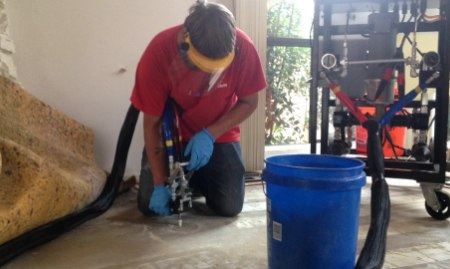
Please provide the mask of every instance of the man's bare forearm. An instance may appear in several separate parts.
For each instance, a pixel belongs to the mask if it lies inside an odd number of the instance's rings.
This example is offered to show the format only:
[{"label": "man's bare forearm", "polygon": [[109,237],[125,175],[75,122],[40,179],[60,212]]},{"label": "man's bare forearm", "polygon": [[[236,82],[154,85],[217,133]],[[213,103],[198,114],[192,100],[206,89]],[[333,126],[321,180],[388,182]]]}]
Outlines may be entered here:
[{"label": "man's bare forearm", "polygon": [[233,127],[241,123],[246,119],[253,113],[256,108],[258,104],[258,93],[254,93],[254,94],[240,98],[235,106],[227,113],[215,123],[207,127],[210,133],[216,138],[220,137],[223,134],[229,130]]},{"label": "man's bare forearm", "polygon": [[164,185],[166,181],[167,177],[166,164],[166,153],[164,147],[162,143],[161,128],[161,122],[160,118],[148,115],[144,115],[144,132],[145,146],[147,154],[150,164],[151,170],[153,177],[153,181],[155,185]]}]

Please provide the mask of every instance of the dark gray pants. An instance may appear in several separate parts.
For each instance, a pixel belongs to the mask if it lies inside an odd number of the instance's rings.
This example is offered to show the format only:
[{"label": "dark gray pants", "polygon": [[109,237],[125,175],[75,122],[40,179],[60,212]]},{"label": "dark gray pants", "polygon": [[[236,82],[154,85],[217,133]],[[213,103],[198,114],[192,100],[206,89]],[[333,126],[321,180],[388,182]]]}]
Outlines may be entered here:
[{"label": "dark gray pants", "polygon": [[[208,164],[196,171],[190,180],[191,187],[205,196],[207,205],[217,214],[222,216],[231,217],[235,216],[241,212],[243,206],[245,190],[244,179],[244,168],[242,158],[240,143],[235,141],[234,143],[228,143],[214,144],[214,150]],[[153,189],[153,184],[152,175],[147,156],[144,149],[142,158],[138,197],[138,209],[145,215],[153,215],[148,207]]]}]

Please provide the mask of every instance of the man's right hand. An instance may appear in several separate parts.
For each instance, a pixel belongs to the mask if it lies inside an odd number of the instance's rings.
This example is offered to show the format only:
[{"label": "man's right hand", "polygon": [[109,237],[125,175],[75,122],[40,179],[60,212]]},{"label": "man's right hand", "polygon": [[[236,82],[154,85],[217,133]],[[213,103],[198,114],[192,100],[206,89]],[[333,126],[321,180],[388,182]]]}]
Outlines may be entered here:
[{"label": "man's right hand", "polygon": [[150,200],[149,209],[156,213],[158,215],[162,216],[166,216],[170,215],[170,210],[169,206],[171,195],[171,193],[168,187],[162,186],[155,186]]}]

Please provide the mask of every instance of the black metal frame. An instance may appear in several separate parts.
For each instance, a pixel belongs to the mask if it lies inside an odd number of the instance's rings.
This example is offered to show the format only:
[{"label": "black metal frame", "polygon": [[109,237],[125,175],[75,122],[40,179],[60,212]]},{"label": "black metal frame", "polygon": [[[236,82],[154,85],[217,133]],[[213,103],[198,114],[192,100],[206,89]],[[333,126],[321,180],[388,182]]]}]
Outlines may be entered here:
[{"label": "black metal frame", "polygon": [[[445,183],[446,178],[445,173],[450,170],[450,165],[446,160],[448,115],[449,101],[450,43],[450,1],[440,0],[439,4],[440,14],[442,18],[439,22],[431,23],[419,23],[418,32],[438,32],[438,52],[441,58],[442,70],[436,89],[436,100],[430,103],[430,107],[435,108],[434,156],[432,162],[425,163],[421,162],[400,160],[385,160],[385,173],[387,177],[413,179],[419,182]],[[311,67],[312,79],[310,87],[310,130],[309,135],[311,146],[311,153],[317,153],[317,130],[318,104],[320,61],[319,57],[322,53],[319,47],[319,39],[323,44],[323,51],[330,51],[332,36],[345,34],[346,26],[332,25],[331,19],[334,5],[365,3],[395,2],[391,0],[316,0],[315,6],[313,44],[311,55]],[[328,154],[328,138],[330,114],[330,106],[334,106],[334,100],[330,100],[330,89],[323,86],[321,104],[321,125],[320,154]],[[368,25],[348,25],[348,34],[362,34],[367,33]],[[414,23],[400,23],[398,29],[399,33],[411,31],[414,27]],[[319,25],[321,18],[323,23]]]}]

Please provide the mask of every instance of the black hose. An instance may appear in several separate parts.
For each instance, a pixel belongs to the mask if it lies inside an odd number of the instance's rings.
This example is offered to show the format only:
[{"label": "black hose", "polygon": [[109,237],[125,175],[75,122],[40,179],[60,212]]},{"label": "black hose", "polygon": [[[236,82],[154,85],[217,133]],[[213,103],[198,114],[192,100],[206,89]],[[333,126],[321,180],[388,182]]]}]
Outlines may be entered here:
[{"label": "black hose", "polygon": [[80,225],[87,221],[100,215],[107,211],[112,205],[117,195],[120,184],[123,178],[129,149],[139,114],[139,110],[130,105],[119,135],[114,161],[111,173],[108,177],[102,193],[95,201],[79,212],[71,214],[34,229],[20,236],[5,243],[0,246],[0,266],[4,264],[26,251],[30,249],[50,241]]},{"label": "black hose", "polygon": [[380,124],[371,118],[362,125],[367,129],[368,133],[367,152],[368,150],[368,164],[370,169],[370,173],[372,177],[371,200],[371,222],[365,243],[359,257],[355,268],[360,269],[375,269],[382,268],[384,261],[385,253],[386,249],[387,233],[390,217],[390,206],[389,189],[384,176],[384,159],[380,139]]},{"label": "black hose", "polygon": [[359,257],[356,267],[358,269],[375,269],[382,268],[384,261],[386,249],[387,233],[390,216],[390,202],[388,185],[384,179],[374,179],[371,190],[371,222],[364,246]]}]

